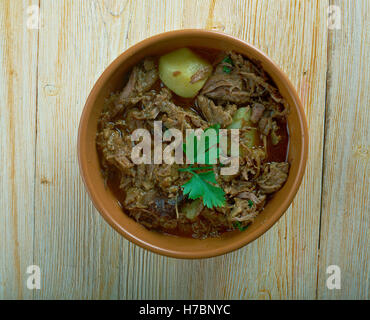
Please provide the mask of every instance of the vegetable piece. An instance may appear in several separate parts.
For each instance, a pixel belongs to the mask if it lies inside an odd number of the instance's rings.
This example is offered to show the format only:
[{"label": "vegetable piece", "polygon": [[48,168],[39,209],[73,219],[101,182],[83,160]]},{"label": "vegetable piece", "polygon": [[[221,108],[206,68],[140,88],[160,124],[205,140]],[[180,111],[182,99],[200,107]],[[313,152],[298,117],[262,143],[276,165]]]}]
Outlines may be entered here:
[{"label": "vegetable piece", "polygon": [[227,63],[231,65],[233,65],[233,62],[231,58],[229,57],[231,56],[227,56],[221,61]]},{"label": "vegetable piece", "polygon": [[241,231],[242,232],[246,230],[249,226],[250,225],[242,226],[242,225],[239,221],[235,221],[237,222],[234,222],[234,228],[238,228],[240,232]]},{"label": "vegetable piece", "polygon": [[230,129],[240,129],[244,126],[246,125],[250,125],[251,109],[249,106],[248,107],[244,107],[237,109],[237,110],[234,114],[232,122],[227,128]]},{"label": "vegetable piece", "polygon": [[214,171],[206,171],[208,172],[195,173],[194,171],[190,171],[194,176],[186,183],[182,186],[184,194],[188,194],[189,198],[194,200],[202,197],[204,205],[210,208],[223,206],[225,203],[225,193],[223,189],[218,186],[212,185],[217,183]]},{"label": "vegetable piece", "polygon": [[223,72],[230,74],[228,73],[230,73],[232,69],[231,68],[227,66],[223,66]]},{"label": "vegetable piece", "polygon": [[224,63],[229,65],[224,65],[223,68],[223,72],[227,73],[228,75],[232,70],[233,62],[231,58],[229,57],[231,56],[227,56],[221,61]]},{"label": "vegetable piece", "polygon": [[198,216],[202,210],[203,210],[204,206],[201,199],[197,199],[189,203],[186,203],[181,209],[181,210],[185,215],[187,218],[191,220]]},{"label": "vegetable piece", "polygon": [[183,48],[171,52],[160,57],[159,62],[159,76],[162,82],[171,90],[178,95],[185,98],[191,98],[195,96],[203,86],[212,72],[212,66],[207,62],[187,48]]},{"label": "vegetable piece", "polygon": [[[252,111],[250,107],[249,106],[247,107],[243,107],[238,109],[234,114],[232,122],[227,128],[228,129],[242,129],[245,127],[253,127],[253,124],[250,119],[251,117]],[[251,129],[246,129],[244,133],[243,131],[244,136],[243,136],[247,141],[247,145],[250,149],[251,148],[255,146],[257,141],[257,132],[256,128],[249,128]]]}]

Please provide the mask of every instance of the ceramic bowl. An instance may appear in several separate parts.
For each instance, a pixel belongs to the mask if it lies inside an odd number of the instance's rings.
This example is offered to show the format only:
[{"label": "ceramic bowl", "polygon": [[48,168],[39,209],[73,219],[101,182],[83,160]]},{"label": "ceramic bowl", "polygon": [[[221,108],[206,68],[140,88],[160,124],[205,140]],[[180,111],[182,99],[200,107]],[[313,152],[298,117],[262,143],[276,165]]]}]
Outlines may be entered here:
[{"label": "ceramic bowl", "polygon": [[[81,175],[91,199],[97,209],[103,217],[116,231],[135,244],[159,254],[179,258],[207,258],[227,253],[242,247],[259,237],[275,224],[288,208],[292,201],[300,185],[304,174],[308,153],[308,134],[306,120],[302,105],[295,89],[283,71],[267,56],[262,52],[248,43],[226,34],[212,31],[188,29],[169,32],[153,36],[138,43],[128,49],[109,65],[97,81],[88,97],[81,116],[78,135],[78,156]],[[125,214],[112,193],[105,187],[100,167],[95,141],[98,119],[103,107],[105,98],[113,91],[121,90],[124,84],[123,80],[125,75],[132,67],[146,56],[157,55],[170,50],[188,46],[212,48],[222,50],[233,50],[260,62],[262,67],[270,76],[290,106],[290,112],[287,119],[290,137],[288,160],[291,166],[288,179],[282,188],[275,194],[255,220],[244,232],[235,231],[226,233],[219,237],[202,240],[164,235],[159,233],[148,230]]]}]

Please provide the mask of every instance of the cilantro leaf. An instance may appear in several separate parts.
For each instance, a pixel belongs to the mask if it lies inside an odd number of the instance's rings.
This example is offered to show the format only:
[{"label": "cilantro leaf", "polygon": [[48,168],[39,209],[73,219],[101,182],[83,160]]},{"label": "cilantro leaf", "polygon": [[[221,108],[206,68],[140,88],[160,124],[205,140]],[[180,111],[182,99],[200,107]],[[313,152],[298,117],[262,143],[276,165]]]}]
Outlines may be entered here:
[{"label": "cilantro leaf", "polygon": [[192,172],[193,175],[191,179],[182,186],[184,195],[188,194],[189,198],[194,200],[202,197],[204,205],[209,208],[216,207],[220,207],[224,205],[225,201],[225,193],[223,189],[210,183],[217,183],[214,171],[208,171],[206,172],[198,173]]},{"label": "cilantro leaf", "polygon": [[198,173],[199,176],[204,180],[211,183],[217,184],[217,182],[214,171],[212,170],[210,171],[209,171]]},{"label": "cilantro leaf", "polygon": [[[226,203],[224,190],[220,187],[218,185],[214,171],[208,169],[213,169],[212,164],[216,164],[220,154],[220,150],[218,146],[219,142],[219,131],[221,127],[220,124],[215,124],[204,130],[204,132],[198,140],[194,133],[187,136],[187,142],[189,141],[193,142],[194,148],[193,152],[189,152],[188,156],[194,158],[193,163],[199,163],[200,156],[204,156],[204,164],[211,165],[206,167],[193,167],[192,165],[185,168],[177,169],[180,171],[192,173],[192,178],[182,186],[184,195],[188,195],[189,198],[194,200],[197,199],[202,198],[204,205],[209,208],[222,206]],[[210,141],[209,137],[205,136],[204,133],[211,129],[216,131],[216,142],[210,146]],[[186,142],[183,146],[184,153],[186,154]]]}]

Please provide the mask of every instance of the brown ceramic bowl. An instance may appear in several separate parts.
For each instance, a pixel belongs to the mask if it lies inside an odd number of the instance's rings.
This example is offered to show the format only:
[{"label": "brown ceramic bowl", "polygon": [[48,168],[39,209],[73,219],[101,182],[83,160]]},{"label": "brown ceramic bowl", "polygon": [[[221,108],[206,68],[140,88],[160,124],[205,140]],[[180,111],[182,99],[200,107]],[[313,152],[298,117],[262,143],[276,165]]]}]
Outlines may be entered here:
[{"label": "brown ceramic bowl", "polygon": [[[97,81],[88,98],[81,117],[78,136],[78,155],[81,174],[88,192],[95,206],[107,222],[117,231],[129,240],[145,248],[157,253],[178,258],[205,258],[220,255],[238,249],[256,239],[269,229],[280,218],[290,205],[300,185],[305,169],[308,152],[308,134],[306,120],[300,100],[293,86],[286,76],[274,62],[263,53],[254,47],[240,40],[226,34],[210,31],[189,29],[164,33],[149,38],[131,47],[110,64]],[[267,204],[263,212],[259,214],[252,225],[244,232],[235,231],[227,233],[218,238],[211,238],[203,240],[170,236],[150,231],[126,215],[122,210],[113,194],[104,185],[95,144],[95,137],[97,130],[97,123],[106,97],[112,92],[123,88],[123,79],[126,72],[134,65],[147,56],[160,54],[165,51],[188,46],[213,48],[223,50],[233,50],[261,62],[263,68],[269,74],[288,103],[291,109],[288,119],[288,124],[290,136],[288,159],[291,165],[288,179],[284,185]]]}]

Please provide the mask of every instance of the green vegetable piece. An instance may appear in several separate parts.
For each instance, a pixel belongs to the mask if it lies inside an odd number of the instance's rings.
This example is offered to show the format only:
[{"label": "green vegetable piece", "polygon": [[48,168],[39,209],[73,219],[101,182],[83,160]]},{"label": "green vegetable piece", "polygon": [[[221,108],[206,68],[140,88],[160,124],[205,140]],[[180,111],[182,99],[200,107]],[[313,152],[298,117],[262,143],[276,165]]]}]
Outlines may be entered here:
[{"label": "green vegetable piece", "polygon": [[249,199],[248,202],[248,206],[251,208],[253,206],[254,202],[253,201]]},{"label": "green vegetable piece", "polygon": [[232,123],[226,128],[231,129],[240,129],[245,125],[249,125],[251,124],[250,120],[251,114],[251,108],[249,107],[241,107],[234,113]]},{"label": "green vegetable piece", "polygon": [[229,57],[231,56],[227,56],[221,61],[227,63],[228,63],[232,65],[233,65],[233,62],[231,58]]},{"label": "green vegetable piece", "polygon": [[223,66],[223,72],[227,73],[228,74],[233,70],[231,68],[227,66]]},{"label": "green vegetable piece", "polygon": [[242,232],[244,231],[250,226],[248,225],[247,225],[243,227],[241,223],[239,221],[235,221],[237,222],[234,222],[234,228],[240,229],[238,230]]},{"label": "green vegetable piece", "polygon": [[[237,110],[234,114],[232,122],[227,128],[228,129],[241,129],[246,126],[253,126],[252,122],[250,120],[251,115],[252,111],[250,107],[242,107]],[[243,134],[247,141],[247,145],[250,149],[256,145],[257,137],[257,130],[255,129],[250,129],[243,132]]]}]

